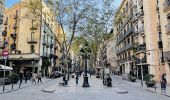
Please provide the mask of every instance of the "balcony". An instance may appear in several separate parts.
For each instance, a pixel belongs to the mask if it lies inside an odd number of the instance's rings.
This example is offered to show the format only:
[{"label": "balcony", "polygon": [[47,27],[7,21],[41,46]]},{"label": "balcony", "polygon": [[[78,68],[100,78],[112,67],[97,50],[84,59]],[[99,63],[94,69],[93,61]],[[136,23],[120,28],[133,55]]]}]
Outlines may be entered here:
[{"label": "balcony", "polygon": [[126,31],[124,35],[120,36],[120,37],[116,42],[118,45],[123,39],[124,41],[124,37],[125,38],[131,34],[132,32],[133,34],[133,27],[131,27],[127,30],[129,31]]},{"label": "balcony", "polygon": [[29,37],[31,38],[27,38],[27,42],[30,44],[36,44],[38,41],[38,39],[33,38]]},{"label": "balcony", "polygon": [[11,34],[11,37],[14,39],[16,39],[17,34],[16,33],[12,33],[14,34]]},{"label": "balcony", "polygon": [[140,33],[144,33],[144,26],[142,25],[138,30],[139,35]]},{"label": "balcony", "polygon": [[157,24],[157,29],[158,31],[161,30],[161,25],[159,24]]},{"label": "balcony", "polygon": [[54,50],[58,50],[58,46],[56,46],[55,45]]},{"label": "balcony", "polygon": [[139,0],[139,6],[140,8],[143,7],[143,0]]},{"label": "balcony", "polygon": [[134,16],[132,21],[135,23],[137,20],[138,22],[138,17],[136,16]]},{"label": "balcony", "polygon": [[18,15],[16,14],[12,16],[14,17],[12,18],[17,19],[18,17]]},{"label": "balcony", "polygon": [[13,29],[17,29],[17,25],[16,22],[13,26]]},{"label": "balcony", "polygon": [[51,48],[53,48],[53,44],[51,42],[50,47]]},{"label": "balcony", "polygon": [[6,20],[4,23],[4,25],[8,25],[8,21]]},{"label": "balcony", "polygon": [[14,43],[10,45],[11,49],[11,50],[15,50],[16,48],[16,43]]},{"label": "balcony", "polygon": [[138,33],[140,32],[136,31],[134,32],[134,36],[138,36]]},{"label": "balcony", "polygon": [[165,62],[170,62],[170,51],[166,51],[168,52],[164,52],[164,56]]},{"label": "balcony", "polygon": [[143,11],[139,11],[141,12],[138,12],[138,18],[139,18],[144,16],[144,12]]},{"label": "balcony", "polygon": [[166,32],[166,33],[170,33],[170,23],[169,23],[165,26],[166,30],[165,28]]},{"label": "balcony", "polygon": [[47,40],[46,43],[46,47],[50,47],[51,46],[51,42],[50,44]]},{"label": "balcony", "polygon": [[145,51],[146,49],[146,43],[142,43],[144,44],[139,44],[136,51],[137,52]]},{"label": "balcony", "polygon": [[129,8],[132,7],[133,3],[133,0],[130,0],[129,3]]},{"label": "balcony", "polygon": [[116,51],[116,54],[119,54],[123,52],[132,48],[133,46],[133,44],[127,44],[126,46]]},{"label": "balcony", "polygon": [[4,37],[7,36],[7,31],[5,29],[2,33],[2,34]]},{"label": "balcony", "polygon": [[163,45],[162,41],[158,41],[158,47],[159,49],[163,49]]},{"label": "balcony", "polygon": [[165,2],[163,4],[163,11],[166,12],[170,10],[170,0],[165,0]]},{"label": "balcony", "polygon": [[29,29],[32,30],[37,30],[37,27],[35,26],[33,26]]}]

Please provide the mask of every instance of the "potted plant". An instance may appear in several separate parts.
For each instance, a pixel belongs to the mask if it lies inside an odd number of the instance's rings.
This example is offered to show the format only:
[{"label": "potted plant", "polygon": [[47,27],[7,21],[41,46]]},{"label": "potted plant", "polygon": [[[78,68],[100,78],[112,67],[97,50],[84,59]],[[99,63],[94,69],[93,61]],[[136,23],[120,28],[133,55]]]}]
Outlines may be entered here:
[{"label": "potted plant", "polygon": [[136,77],[134,76],[130,76],[130,81],[132,82],[136,82]]},{"label": "potted plant", "polygon": [[15,84],[17,83],[19,79],[19,75],[15,73],[13,73],[8,76],[6,77],[10,80],[11,80],[12,83]]},{"label": "potted plant", "polygon": [[156,82],[153,80],[154,76],[153,74],[148,74],[144,76],[144,79],[146,82],[147,87],[151,87],[155,86]]}]

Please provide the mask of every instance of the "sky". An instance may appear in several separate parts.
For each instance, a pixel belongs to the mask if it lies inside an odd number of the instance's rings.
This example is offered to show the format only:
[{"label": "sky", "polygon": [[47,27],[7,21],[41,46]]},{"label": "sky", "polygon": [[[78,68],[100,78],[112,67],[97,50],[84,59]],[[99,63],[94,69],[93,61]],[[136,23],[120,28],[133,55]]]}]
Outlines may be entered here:
[{"label": "sky", "polygon": [[[21,0],[6,0],[6,7],[8,8],[15,4],[19,1]],[[120,4],[122,0],[115,0],[115,6],[118,7],[119,7]]]},{"label": "sky", "polygon": [[6,0],[6,7],[8,8],[20,1],[21,0]]}]

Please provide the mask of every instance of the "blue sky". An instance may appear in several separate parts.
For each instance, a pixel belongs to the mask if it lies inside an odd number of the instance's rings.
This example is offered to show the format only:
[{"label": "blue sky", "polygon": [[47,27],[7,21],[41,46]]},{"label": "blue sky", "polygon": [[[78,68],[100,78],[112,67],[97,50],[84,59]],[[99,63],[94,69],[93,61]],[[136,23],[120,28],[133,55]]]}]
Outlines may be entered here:
[{"label": "blue sky", "polygon": [[[19,1],[21,0],[6,0],[6,7],[10,7]],[[122,0],[115,0],[115,6],[118,7],[119,7],[120,4]]]},{"label": "blue sky", "polygon": [[10,7],[15,4],[19,1],[21,0],[6,0],[6,7]]}]

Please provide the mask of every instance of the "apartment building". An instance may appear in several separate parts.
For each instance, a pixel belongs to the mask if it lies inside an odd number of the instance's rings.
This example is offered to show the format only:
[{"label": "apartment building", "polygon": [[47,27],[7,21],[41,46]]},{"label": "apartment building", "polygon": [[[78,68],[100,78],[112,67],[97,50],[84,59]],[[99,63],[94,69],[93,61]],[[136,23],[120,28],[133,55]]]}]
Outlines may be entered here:
[{"label": "apartment building", "polygon": [[117,74],[118,69],[116,68],[118,68],[117,63],[117,58],[115,46],[116,46],[116,37],[113,36],[112,38],[107,41],[106,47],[107,49],[106,48],[107,61],[109,62],[110,66],[110,70],[115,74]]},{"label": "apartment building", "polygon": [[[3,19],[5,7],[5,0],[0,0],[0,33],[2,33],[2,29]],[[1,42],[2,44],[1,40],[2,41],[1,37],[2,39],[2,34],[0,34],[0,45],[2,45]],[[0,56],[1,54],[1,49],[0,51]]]},{"label": "apartment building", "polygon": [[119,20],[120,21],[116,23],[117,38],[116,45],[117,50],[116,52],[118,57],[118,61],[119,69],[120,73],[126,76],[126,79],[130,71],[133,71],[140,79],[142,71],[144,75],[149,74],[147,73],[155,75],[155,80],[160,82],[160,78],[164,70],[163,48],[162,41],[162,33],[160,32],[161,26],[160,28],[160,23],[159,12],[157,8],[157,0],[123,0],[120,7],[119,8],[118,12],[119,16],[115,16],[120,18],[114,18]]},{"label": "apartment building", "polygon": [[160,15],[160,22],[162,37],[163,46],[164,60],[164,71],[165,69],[164,73],[166,73],[167,81],[169,84],[170,82],[170,0],[157,0],[158,5],[157,8],[159,9]]},{"label": "apartment building", "polygon": [[[31,12],[28,12],[27,8],[23,8],[22,3],[21,1],[20,3],[16,4],[10,8],[6,9],[5,11],[4,22],[3,33],[7,33],[2,37],[3,41],[3,46],[2,44],[3,49],[7,49],[10,53],[8,60],[8,65],[13,67],[16,72],[22,72],[20,71],[27,72],[25,71],[37,72],[42,71],[44,76],[50,74],[53,69],[57,66],[58,60],[57,60],[59,53],[58,49],[59,49],[58,45],[56,41],[57,38],[59,34],[58,32],[62,32],[59,26],[55,20],[54,17],[51,12],[47,5],[43,2],[42,3],[43,8],[40,16],[35,20],[25,16],[27,14]],[[3,63],[3,60],[1,60],[1,63]]]}]

